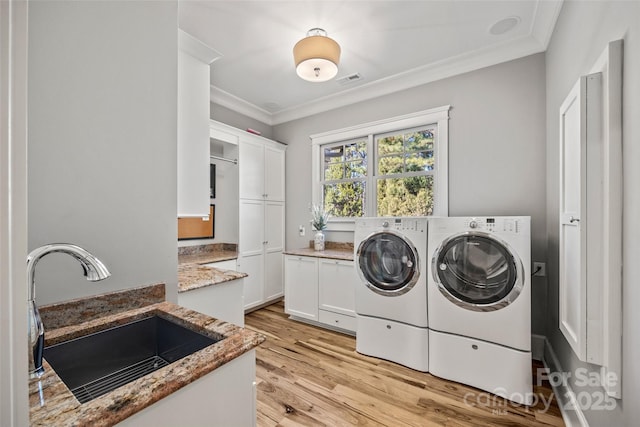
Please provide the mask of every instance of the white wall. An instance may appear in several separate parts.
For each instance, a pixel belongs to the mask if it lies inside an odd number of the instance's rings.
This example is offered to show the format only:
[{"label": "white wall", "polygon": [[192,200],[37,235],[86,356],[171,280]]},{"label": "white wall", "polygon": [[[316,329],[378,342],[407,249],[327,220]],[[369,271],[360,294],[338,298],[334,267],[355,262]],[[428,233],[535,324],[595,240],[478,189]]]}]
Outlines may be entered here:
[{"label": "white wall", "polygon": [[[287,174],[286,244],[288,249],[306,246],[311,236],[309,223],[311,196],[311,144],[309,135],[450,104],[449,138],[449,214],[453,216],[476,215],[530,215],[532,219],[532,254],[535,261],[545,261],[546,238],[545,193],[545,63],[543,54],[537,54],[357,104],[290,122],[274,126],[274,138],[289,144],[287,151]],[[535,278],[533,285],[533,333],[544,334],[545,318],[546,283],[543,278]],[[328,235],[329,240],[353,241],[352,233],[334,233]],[[306,237],[298,237],[298,225],[307,225]]]},{"label": "white wall", "polygon": [[[549,296],[548,337],[565,372],[574,373],[577,368],[586,368],[591,372],[598,372],[598,367],[580,362],[571,349],[558,328],[558,251],[559,167],[557,154],[559,150],[559,126],[558,113],[560,105],[572,86],[582,74],[587,74],[598,57],[610,41],[624,38],[623,93],[623,306],[623,368],[622,388],[623,398],[613,411],[586,410],[585,414],[591,426],[636,426],[640,417],[640,367],[637,362],[640,351],[640,288],[637,281],[640,276],[640,194],[640,119],[640,21],[640,2],[591,1],[587,2],[565,1],[547,52],[546,86],[547,90],[547,219],[549,274]],[[578,387],[571,381],[575,392],[601,393],[603,389],[589,390]]]},{"label": "white wall", "polygon": [[[212,102],[210,112],[210,118],[234,127],[244,130],[251,128],[257,131],[261,132],[261,136],[272,139],[272,126],[269,125],[252,118],[244,115]],[[215,73],[215,62],[211,68],[211,73]]]},{"label": "white wall", "polygon": [[168,300],[177,301],[176,199],[177,35],[177,1],[140,1],[42,2],[30,2],[29,19],[29,71],[28,242],[30,250],[49,242],[72,242],[84,247],[106,263],[113,276],[101,282],[87,282],[78,263],[66,255],[54,254],[45,257],[38,265],[36,274],[38,303],[43,304],[160,282],[166,283]]}]

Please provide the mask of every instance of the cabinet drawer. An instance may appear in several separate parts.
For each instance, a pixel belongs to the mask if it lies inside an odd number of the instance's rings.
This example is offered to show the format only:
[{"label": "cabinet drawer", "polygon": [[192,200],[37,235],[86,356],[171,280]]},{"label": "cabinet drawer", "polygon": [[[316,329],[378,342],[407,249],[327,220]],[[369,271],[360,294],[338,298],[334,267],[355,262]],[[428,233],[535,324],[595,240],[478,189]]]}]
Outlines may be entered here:
[{"label": "cabinet drawer", "polygon": [[319,310],[319,321],[327,325],[354,332],[356,331],[356,318],[354,317],[344,315],[323,310]]}]

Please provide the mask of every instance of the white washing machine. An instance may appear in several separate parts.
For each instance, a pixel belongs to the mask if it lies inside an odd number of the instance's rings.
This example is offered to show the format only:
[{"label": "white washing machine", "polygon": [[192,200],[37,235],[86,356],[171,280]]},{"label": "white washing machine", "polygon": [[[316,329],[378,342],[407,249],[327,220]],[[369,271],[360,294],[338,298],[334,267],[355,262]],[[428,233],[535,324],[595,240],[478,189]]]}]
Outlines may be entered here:
[{"label": "white washing machine", "polygon": [[356,350],[360,353],[398,363],[423,372],[428,372],[428,354],[427,275],[427,217],[404,217],[390,218],[379,217],[356,219],[354,240],[355,262],[360,279],[356,287],[355,304],[357,317]]},{"label": "white washing machine", "polygon": [[530,405],[532,400],[531,341],[530,217],[449,217],[430,219],[428,245],[431,271],[428,278],[429,340],[429,370],[434,375],[476,387],[520,403]]}]

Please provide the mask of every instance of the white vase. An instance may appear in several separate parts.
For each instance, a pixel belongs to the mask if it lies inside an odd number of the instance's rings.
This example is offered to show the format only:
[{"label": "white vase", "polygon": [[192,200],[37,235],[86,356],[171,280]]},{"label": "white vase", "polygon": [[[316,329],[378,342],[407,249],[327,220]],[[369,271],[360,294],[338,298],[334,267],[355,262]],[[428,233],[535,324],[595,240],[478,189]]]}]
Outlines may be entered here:
[{"label": "white vase", "polygon": [[317,251],[323,251],[325,248],[325,236],[322,230],[319,230],[315,233],[314,238],[314,250]]}]

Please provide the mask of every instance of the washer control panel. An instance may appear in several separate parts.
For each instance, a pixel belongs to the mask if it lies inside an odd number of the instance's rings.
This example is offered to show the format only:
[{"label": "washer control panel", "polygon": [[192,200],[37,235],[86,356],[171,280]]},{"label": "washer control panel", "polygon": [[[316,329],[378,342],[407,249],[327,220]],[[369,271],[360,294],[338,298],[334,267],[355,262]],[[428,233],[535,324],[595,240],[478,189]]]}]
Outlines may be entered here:
[{"label": "washer control panel", "polygon": [[515,218],[500,218],[490,217],[480,218],[474,217],[467,220],[465,225],[470,229],[475,230],[481,230],[491,232],[501,232],[520,233],[522,231],[522,225],[520,220]]}]

